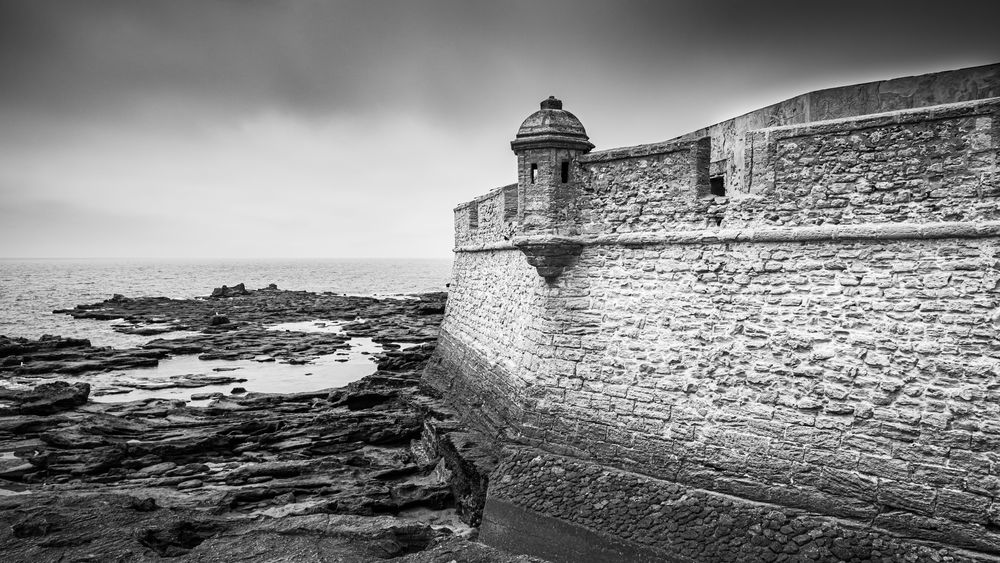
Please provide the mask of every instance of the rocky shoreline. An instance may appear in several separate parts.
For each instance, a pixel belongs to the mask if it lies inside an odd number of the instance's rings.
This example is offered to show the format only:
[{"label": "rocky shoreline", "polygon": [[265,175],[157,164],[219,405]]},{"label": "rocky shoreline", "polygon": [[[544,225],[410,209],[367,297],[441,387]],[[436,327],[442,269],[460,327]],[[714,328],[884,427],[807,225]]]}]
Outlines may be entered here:
[{"label": "rocky shoreline", "polygon": [[[203,299],[128,298],[118,295],[106,301],[59,312],[79,318],[118,320],[114,330],[153,335],[186,330],[182,338],[153,340],[139,349],[121,350],[92,346],[85,340],[49,336],[36,340],[0,337],[0,550],[8,560],[59,561],[153,561],[167,557],[195,561],[371,561],[394,558],[404,561],[529,561],[474,543],[489,474],[497,460],[490,442],[462,427],[456,416],[419,382],[424,365],[431,354],[444,307],[445,294],[427,294],[405,299],[385,299],[266,289],[249,291],[240,284]],[[351,339],[362,337],[383,345],[372,374],[342,388],[283,394],[245,393],[214,394],[204,405],[162,398],[125,402],[93,402],[87,377],[110,371],[146,367],[176,355],[303,364],[351,346]],[[337,331],[304,333],[272,330],[271,325],[317,320],[342,322]],[[205,380],[238,384],[238,372],[195,374],[171,383],[196,388]]]}]

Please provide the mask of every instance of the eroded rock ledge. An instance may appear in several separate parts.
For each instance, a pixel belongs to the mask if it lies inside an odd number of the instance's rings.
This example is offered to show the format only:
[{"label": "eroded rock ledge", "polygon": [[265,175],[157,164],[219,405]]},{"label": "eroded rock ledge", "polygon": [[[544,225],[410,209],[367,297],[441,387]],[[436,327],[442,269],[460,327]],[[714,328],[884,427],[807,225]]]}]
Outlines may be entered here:
[{"label": "eroded rock ledge", "polygon": [[[167,557],[195,561],[370,561],[393,558],[403,561],[531,561],[526,556],[512,556],[473,542],[485,498],[486,478],[497,462],[492,444],[462,427],[456,416],[420,387],[420,374],[431,352],[443,305],[441,294],[402,301],[263,290],[204,300],[130,299],[118,296],[103,303],[72,309],[75,317],[127,319],[134,327],[163,323],[202,331],[183,340],[182,350],[206,353],[258,354],[261,346],[279,346],[268,353],[307,358],[343,336],[322,342],[302,333],[299,344],[268,341],[264,324],[321,318],[356,319],[345,331],[386,342],[415,342],[415,347],[381,353],[376,373],[343,388],[304,393],[219,396],[204,407],[157,399],[123,403],[89,403],[87,383],[45,382],[31,389],[0,391],[0,551],[10,560],[157,560]],[[177,350],[154,340],[145,350],[111,351],[79,340],[50,337],[35,341],[5,337],[0,344],[0,358],[5,358],[0,375],[35,376],[41,381],[66,373],[98,372],[154,350],[162,358]],[[235,326],[222,329],[210,319],[223,315]]]}]

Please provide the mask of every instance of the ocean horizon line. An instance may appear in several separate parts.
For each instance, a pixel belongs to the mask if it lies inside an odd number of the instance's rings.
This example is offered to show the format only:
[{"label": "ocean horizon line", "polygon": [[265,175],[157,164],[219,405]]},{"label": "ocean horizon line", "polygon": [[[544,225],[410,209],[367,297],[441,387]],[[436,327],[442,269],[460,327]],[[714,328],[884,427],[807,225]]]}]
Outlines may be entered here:
[{"label": "ocean horizon line", "polygon": [[182,257],[128,256],[124,257],[114,256],[102,257],[98,256],[90,257],[54,257],[48,256],[16,257],[0,256],[0,261],[72,261],[76,260],[83,261],[189,261],[193,262],[198,261],[387,261],[410,260],[451,260],[452,256],[392,256],[384,257],[380,256],[368,257],[278,257],[274,256],[268,257]]}]

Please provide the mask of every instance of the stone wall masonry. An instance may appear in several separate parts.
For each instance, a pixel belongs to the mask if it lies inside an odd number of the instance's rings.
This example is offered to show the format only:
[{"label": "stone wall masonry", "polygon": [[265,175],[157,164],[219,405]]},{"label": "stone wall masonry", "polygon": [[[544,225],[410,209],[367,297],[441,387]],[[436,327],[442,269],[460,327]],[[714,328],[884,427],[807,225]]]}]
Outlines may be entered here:
[{"label": "stone wall masonry", "polygon": [[1000,494],[1000,390],[993,388],[1000,369],[1000,239],[861,240],[836,243],[768,243],[684,244],[634,247],[594,246],[585,249],[579,263],[548,287],[549,317],[560,321],[544,327],[542,342],[551,344],[546,368],[539,371],[527,399],[521,432],[523,443],[686,485],[898,530],[945,529],[956,544],[1000,553],[1000,504],[994,504]]},{"label": "stone wall masonry", "polygon": [[975,221],[1000,219],[997,197],[1000,193],[997,164],[1000,153],[1000,97],[986,100],[796,126],[766,129],[749,133],[745,186],[749,186],[749,195],[730,202],[724,222],[727,226],[838,224],[880,222]]},{"label": "stone wall masonry", "polygon": [[[981,220],[999,219],[997,161],[1000,150],[1000,114],[998,98],[977,99],[1000,90],[1000,64],[919,78],[910,97],[879,97],[869,92],[865,99],[881,108],[917,107],[885,114],[857,116],[833,102],[841,93],[816,92],[759,110],[769,119],[732,120],[746,139],[741,153],[725,149],[729,197],[712,197],[707,193],[710,162],[727,136],[693,137],[707,129],[673,141],[590,153],[576,157],[573,174],[575,195],[547,196],[559,205],[529,201],[523,189],[517,196],[518,213],[523,223],[529,216],[549,234],[584,235],[700,229],[914,221]],[[505,186],[456,208],[456,247],[495,245],[510,239],[517,229],[528,229],[513,217],[513,186]],[[939,90],[952,83],[961,84],[960,96],[974,101],[922,107],[939,98]],[[805,99],[822,98],[825,110],[807,113]],[[539,182],[544,184],[556,166],[546,161],[539,171]],[[782,126],[753,130],[754,125],[778,123]],[[812,121],[845,114],[852,117],[819,122]],[[478,227],[469,226],[473,213]]]},{"label": "stone wall masonry", "polygon": [[511,250],[456,254],[445,319],[436,351],[425,373],[425,381],[448,395],[461,412],[479,428],[493,436],[521,423],[525,392],[532,372],[539,369],[541,328],[546,321],[537,313],[544,308],[538,288],[543,284],[519,251]]},{"label": "stone wall masonry", "polygon": [[745,192],[743,177],[747,132],[766,128],[903,110],[1000,96],[1000,64],[983,66],[859,84],[810,92],[745,114],[694,132],[681,138],[689,139],[709,136],[712,140],[712,163],[724,163],[727,187],[730,192]]},{"label": "stone wall masonry", "polygon": [[[577,233],[577,194],[580,190],[579,174],[571,172],[569,181],[565,183],[561,182],[561,162],[574,162],[580,150],[564,149],[531,149],[518,153],[519,182],[518,187],[518,217],[520,230],[526,232],[567,235]],[[535,182],[531,179],[531,163],[537,166]]]},{"label": "stone wall masonry", "polygon": [[837,242],[857,240],[912,240],[958,238],[988,238],[1000,236],[1000,221],[964,222],[945,222],[912,223],[829,224],[811,227],[784,228],[780,227],[758,227],[682,230],[659,232],[643,232],[564,237],[554,236],[515,236],[508,242],[493,244],[467,245],[454,249],[459,252],[472,252],[513,248],[520,244],[567,244],[583,246],[598,246],[617,245],[628,247],[673,244],[718,244],[736,242]]},{"label": "stone wall masonry", "polygon": [[[619,561],[714,562],[755,561],[893,562],[934,561],[969,562],[996,561],[992,557],[957,547],[936,545],[861,523],[828,518],[816,513],[736,498],[527,448],[508,448],[492,479],[481,535],[482,541],[515,552],[539,554],[553,561],[615,562]],[[572,541],[561,542],[558,534],[539,534],[539,530],[562,532],[558,523],[572,523],[590,533],[568,531]],[[934,530],[939,537],[947,534],[947,530]]]},{"label": "stone wall masonry", "polygon": [[[516,184],[495,189],[469,202],[461,204],[455,208],[455,245],[460,246],[489,244],[511,239],[517,220],[509,211],[511,207],[515,207],[517,195]],[[474,215],[475,221],[470,220]]]},{"label": "stone wall masonry", "polygon": [[715,204],[714,198],[707,197],[709,188],[709,138],[700,140],[649,145],[591,153],[578,158],[582,188],[578,198],[580,232],[584,234],[663,231],[681,228],[704,227],[708,219],[713,216]]},{"label": "stone wall masonry", "polygon": [[[810,94],[761,110],[722,133],[712,128],[674,141],[575,156],[571,182],[555,186],[551,150],[530,194],[525,161],[519,161],[518,210],[513,215],[509,185],[456,209],[456,268],[439,347],[425,375],[473,423],[514,446],[492,478],[482,537],[510,549],[518,541],[549,556],[537,529],[549,530],[563,539],[553,557],[569,561],[593,546],[594,560],[1000,561],[1000,260],[1000,64],[992,66]],[[727,197],[710,196],[708,177],[712,169],[727,173]]]}]

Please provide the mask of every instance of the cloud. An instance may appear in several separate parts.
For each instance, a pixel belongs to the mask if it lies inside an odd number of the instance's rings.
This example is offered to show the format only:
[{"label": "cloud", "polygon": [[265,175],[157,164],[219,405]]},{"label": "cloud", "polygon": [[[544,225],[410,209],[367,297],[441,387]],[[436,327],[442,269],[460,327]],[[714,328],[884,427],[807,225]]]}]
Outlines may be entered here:
[{"label": "cloud", "polygon": [[505,2],[466,0],[0,0],[0,212],[5,220],[1,254],[228,256],[447,256],[451,247],[451,208],[515,177],[509,142],[521,120],[547,95],[559,95],[582,120],[600,148],[663,140],[811,89],[1000,60],[991,19],[968,16],[978,10],[971,2],[839,2],[835,6],[785,1],[767,2],[514,0]]},{"label": "cloud", "polygon": [[459,0],[406,1],[120,0],[0,0],[0,68],[4,69],[0,106],[72,112],[81,110],[128,111],[136,105],[208,106],[214,112],[247,112],[263,106],[304,113],[369,112],[391,105],[404,105],[447,117],[452,104],[473,103],[491,107],[500,99],[538,84],[576,84],[602,90],[642,92],[645,84],[685,89],[685,83],[712,75],[779,74],[814,66],[820,74],[893,61],[899,63],[974,54],[989,45],[989,23],[969,17],[952,3],[909,2],[905,3],[844,1],[828,8],[796,2],[719,2],[706,9],[704,2],[606,2],[532,1],[494,2]]}]

